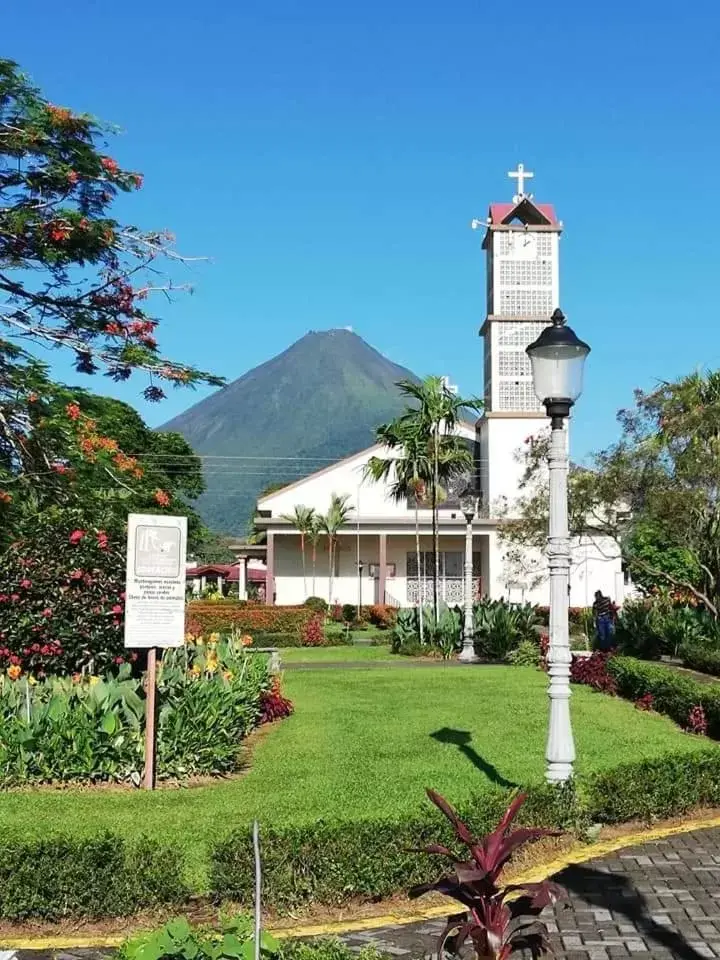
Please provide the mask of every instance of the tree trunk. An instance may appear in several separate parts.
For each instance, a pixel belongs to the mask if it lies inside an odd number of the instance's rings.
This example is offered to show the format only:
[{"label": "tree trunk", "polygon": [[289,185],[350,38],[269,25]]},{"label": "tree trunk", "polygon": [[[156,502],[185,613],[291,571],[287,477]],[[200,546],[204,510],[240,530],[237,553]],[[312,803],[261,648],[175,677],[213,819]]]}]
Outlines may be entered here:
[{"label": "tree trunk", "polygon": [[415,501],[415,528],[416,550],[417,565],[419,608],[419,620],[420,642],[424,646],[424,624],[423,601],[423,594],[424,580],[421,576],[421,556],[420,543],[419,520],[418,495],[416,490]]},{"label": "tree trunk", "polygon": [[303,581],[304,600],[307,600],[307,586],[306,563],[306,548],[305,537],[303,533],[301,533],[301,551],[302,559]]},{"label": "tree trunk", "polygon": [[435,621],[437,623],[439,612],[439,550],[438,507],[439,461],[439,424],[435,426],[433,468],[432,501],[433,547],[433,609]]},{"label": "tree trunk", "polygon": [[328,536],[328,554],[329,558],[328,577],[329,592],[328,599],[328,603],[329,607],[332,607],[333,569],[333,540],[332,536]]},{"label": "tree trunk", "polygon": [[313,541],[312,548],[312,595],[316,597],[316,568],[317,548],[317,544]]}]

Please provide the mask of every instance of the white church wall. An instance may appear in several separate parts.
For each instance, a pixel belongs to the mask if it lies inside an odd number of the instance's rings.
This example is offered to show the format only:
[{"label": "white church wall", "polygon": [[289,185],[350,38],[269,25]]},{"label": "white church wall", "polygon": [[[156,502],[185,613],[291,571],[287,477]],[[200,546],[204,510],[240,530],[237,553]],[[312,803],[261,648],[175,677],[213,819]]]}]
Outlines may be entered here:
[{"label": "white church wall", "polygon": [[526,439],[540,435],[548,429],[548,422],[546,418],[491,418],[483,419],[481,426],[481,446],[487,449],[487,457],[489,468],[488,484],[485,494],[491,517],[496,518],[514,514],[513,505],[518,497],[520,481],[525,470],[524,456],[528,448]]}]

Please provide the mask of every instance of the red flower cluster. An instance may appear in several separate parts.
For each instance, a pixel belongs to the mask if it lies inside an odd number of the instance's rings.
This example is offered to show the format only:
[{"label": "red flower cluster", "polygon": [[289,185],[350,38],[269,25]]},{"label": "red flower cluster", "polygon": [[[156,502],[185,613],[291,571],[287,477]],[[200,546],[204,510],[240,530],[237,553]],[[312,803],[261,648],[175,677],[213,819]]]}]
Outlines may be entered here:
[{"label": "red flower cluster", "polygon": [[576,657],[572,660],[570,682],[585,684],[599,691],[613,695],[617,692],[617,685],[615,679],[607,670],[607,662],[614,653],[610,652],[595,651],[589,658]]},{"label": "red flower cluster", "polygon": [[79,419],[81,412],[79,405],[75,403],[69,403],[65,408],[67,416],[72,420],[76,421]]},{"label": "red flower cluster", "polygon": [[106,171],[112,175],[116,174],[119,170],[119,166],[115,160],[109,157],[101,157],[101,165]]},{"label": "red flower cluster", "polygon": [[167,507],[170,503],[170,497],[167,492],[160,489],[157,489],[154,494],[154,499],[157,504],[162,507]]},{"label": "red flower cluster", "polygon": [[47,231],[49,239],[54,242],[59,243],[63,242],[69,238],[72,232],[71,225],[65,221],[54,220],[48,223],[45,228]]},{"label": "red flower cluster", "polygon": [[103,531],[101,530],[97,532],[97,539],[98,547],[102,550],[106,550],[108,546],[108,535]]},{"label": "red flower cluster", "polygon": [[707,735],[707,722],[702,705],[697,705],[691,709],[688,717],[687,726],[687,731],[703,736]]},{"label": "red flower cluster", "polygon": [[79,175],[76,171],[70,170],[67,174],[67,180],[71,185],[75,185],[79,180]]},{"label": "red flower cluster", "polygon": [[294,708],[292,702],[283,696],[279,678],[275,677],[272,682],[271,690],[262,692],[260,699],[260,724],[268,723],[292,715]]},{"label": "red flower cluster", "polygon": [[0,490],[0,503],[10,503],[13,498],[11,494],[6,491]]},{"label": "red flower cluster", "polygon": [[71,111],[67,108],[59,107],[51,104],[47,104],[47,111],[54,123],[60,125],[64,125],[72,121],[73,117]]},{"label": "red flower cluster", "polygon": [[68,539],[71,544],[76,545],[85,537],[85,530],[75,529],[70,535]]},{"label": "red flower cluster", "polygon": [[650,693],[646,693],[635,702],[635,706],[637,710],[648,712],[654,710],[654,696]]},{"label": "red flower cluster", "polygon": [[323,646],[325,642],[322,620],[321,615],[316,615],[309,620],[305,627],[302,639],[302,646]]}]

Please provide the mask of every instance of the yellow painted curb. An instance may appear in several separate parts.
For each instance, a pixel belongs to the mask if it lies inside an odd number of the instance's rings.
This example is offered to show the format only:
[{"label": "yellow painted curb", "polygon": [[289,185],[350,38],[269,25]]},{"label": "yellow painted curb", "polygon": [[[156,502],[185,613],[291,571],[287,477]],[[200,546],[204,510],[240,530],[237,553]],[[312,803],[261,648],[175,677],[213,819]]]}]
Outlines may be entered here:
[{"label": "yellow painted curb", "polygon": [[[588,845],[577,843],[563,856],[547,862],[512,878],[512,883],[519,884],[537,882],[560,872],[570,866],[608,855],[619,850],[698,830],[720,827],[720,816],[710,818],[691,820],[672,827],[649,829],[641,833],[630,834]],[[301,937],[316,937],[376,929],[389,926],[401,926],[447,916],[448,906],[438,906],[426,909],[375,916],[357,920],[336,921],[320,924],[269,925],[268,931],[278,938]],[[45,950],[79,948],[107,948],[118,947],[131,935],[139,934],[142,930],[133,930],[127,934],[90,937],[79,937],[66,936],[0,940],[0,948],[8,950]]]}]

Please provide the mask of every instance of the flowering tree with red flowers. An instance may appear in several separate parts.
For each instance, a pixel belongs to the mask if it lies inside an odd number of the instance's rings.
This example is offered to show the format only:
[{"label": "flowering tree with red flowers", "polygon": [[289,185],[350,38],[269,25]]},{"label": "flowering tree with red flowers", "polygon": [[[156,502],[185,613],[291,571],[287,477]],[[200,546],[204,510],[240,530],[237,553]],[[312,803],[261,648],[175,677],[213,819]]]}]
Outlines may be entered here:
[{"label": "flowering tree with red flowers", "polygon": [[[8,504],[16,494],[10,485],[26,474],[34,479],[56,469],[56,450],[46,445],[52,426],[43,405],[52,387],[45,368],[26,351],[35,345],[65,349],[73,355],[78,373],[102,373],[119,382],[139,371],[147,378],[143,393],[147,400],[161,401],[168,386],[221,382],[218,378],[163,356],[157,341],[159,320],[150,307],[154,295],[170,296],[181,288],[168,275],[183,258],[173,249],[173,238],[165,232],[146,232],[119,222],[111,214],[112,203],[120,193],[130,193],[142,187],[142,175],[124,169],[107,153],[106,132],[94,118],[48,103],[11,61],[0,59],[0,502]],[[114,480],[110,465],[105,475],[106,487],[119,486],[122,465],[116,462]],[[166,489],[157,486],[157,505],[164,508]]]},{"label": "flowering tree with red flowers", "polygon": [[125,661],[128,655],[123,646],[125,543],[122,536],[95,526],[85,526],[82,512],[49,510],[25,524],[25,535],[0,556],[0,671],[14,668],[39,675],[74,672],[90,665],[98,672]]}]

